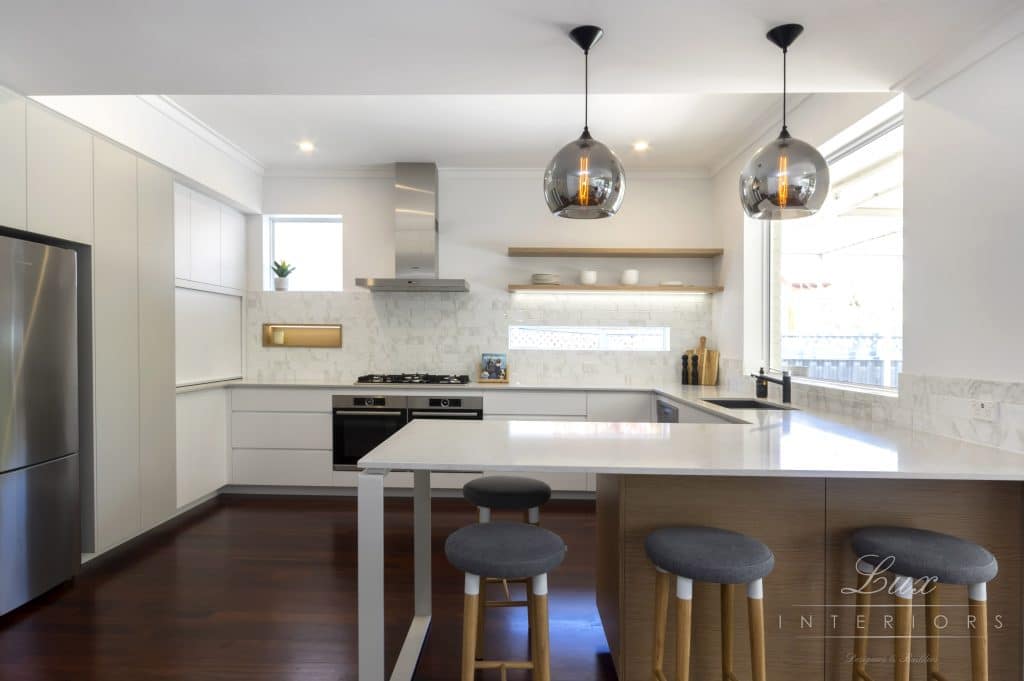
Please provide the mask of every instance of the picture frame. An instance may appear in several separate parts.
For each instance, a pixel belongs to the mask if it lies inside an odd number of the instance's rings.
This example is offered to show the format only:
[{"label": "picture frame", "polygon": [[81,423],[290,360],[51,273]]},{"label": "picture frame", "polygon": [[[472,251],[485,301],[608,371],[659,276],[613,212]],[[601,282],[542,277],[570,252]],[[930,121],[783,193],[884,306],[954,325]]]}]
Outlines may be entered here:
[{"label": "picture frame", "polygon": [[478,383],[509,383],[509,370],[506,353],[486,353],[485,351],[482,355],[477,377]]}]

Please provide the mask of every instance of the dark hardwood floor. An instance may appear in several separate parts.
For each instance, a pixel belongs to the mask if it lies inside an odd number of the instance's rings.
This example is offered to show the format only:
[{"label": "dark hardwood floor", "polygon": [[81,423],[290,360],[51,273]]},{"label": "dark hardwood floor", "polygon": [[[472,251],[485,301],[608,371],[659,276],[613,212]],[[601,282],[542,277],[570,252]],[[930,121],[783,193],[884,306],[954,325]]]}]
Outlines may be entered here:
[{"label": "dark hardwood floor", "polygon": [[[222,496],[209,511],[171,531],[161,533],[85,571],[72,586],[61,587],[0,620],[0,678],[4,681],[190,679],[345,681],[356,679],[356,501],[346,497],[254,497]],[[556,501],[543,508],[542,524],[564,537],[570,549],[565,563],[550,577],[552,678],[558,681],[615,681],[614,673],[594,601],[595,516],[593,502]],[[447,534],[474,519],[473,509],[459,499],[433,501],[434,619],[416,678],[420,681],[451,681],[458,678],[461,634],[462,576],[447,563],[442,550]],[[386,505],[386,569],[389,666],[397,655],[412,606],[412,501],[390,498]],[[511,608],[488,611],[486,655],[522,657],[526,654],[525,611]],[[509,673],[510,680],[529,679],[528,672]],[[478,675],[481,680],[498,679],[497,671]]]}]

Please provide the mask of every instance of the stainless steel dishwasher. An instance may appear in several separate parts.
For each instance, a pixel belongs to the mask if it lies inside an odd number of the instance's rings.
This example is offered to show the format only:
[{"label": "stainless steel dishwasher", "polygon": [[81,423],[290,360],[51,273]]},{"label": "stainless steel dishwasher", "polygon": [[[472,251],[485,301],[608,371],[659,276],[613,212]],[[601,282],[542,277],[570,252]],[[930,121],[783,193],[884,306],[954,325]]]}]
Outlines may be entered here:
[{"label": "stainless steel dishwasher", "polygon": [[658,423],[679,423],[679,408],[670,402],[658,399],[656,403],[656,414]]}]

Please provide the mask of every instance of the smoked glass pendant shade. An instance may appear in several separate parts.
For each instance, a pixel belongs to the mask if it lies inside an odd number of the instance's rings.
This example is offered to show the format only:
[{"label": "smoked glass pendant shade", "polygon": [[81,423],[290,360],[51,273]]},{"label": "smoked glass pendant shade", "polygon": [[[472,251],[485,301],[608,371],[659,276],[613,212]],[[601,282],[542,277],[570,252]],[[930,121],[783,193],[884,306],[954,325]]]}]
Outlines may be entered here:
[{"label": "smoked glass pendant shade", "polygon": [[610,148],[590,136],[586,129],[580,138],[569,143],[558,151],[546,169],[544,180],[544,194],[547,205],[551,212],[560,217],[579,219],[593,219],[610,217],[616,213],[622,202],[625,190],[625,174],[621,161]]},{"label": "smoked glass pendant shade", "polygon": [[745,167],[740,178],[740,197],[746,215],[754,219],[781,220],[807,217],[816,213],[827,198],[830,180],[828,165],[823,157],[812,145],[792,137],[785,130],[778,138],[758,150]]}]

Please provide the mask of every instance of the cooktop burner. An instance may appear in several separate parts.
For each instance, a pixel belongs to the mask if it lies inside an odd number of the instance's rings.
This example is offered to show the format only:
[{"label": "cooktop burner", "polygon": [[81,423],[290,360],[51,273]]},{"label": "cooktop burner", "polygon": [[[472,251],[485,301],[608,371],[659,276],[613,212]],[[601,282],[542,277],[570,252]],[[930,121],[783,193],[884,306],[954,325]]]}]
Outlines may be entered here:
[{"label": "cooktop burner", "polygon": [[373,374],[361,376],[357,379],[357,383],[383,384],[469,384],[469,376],[450,374],[446,375],[417,373],[415,374]]}]

